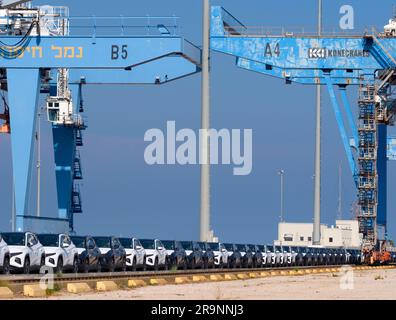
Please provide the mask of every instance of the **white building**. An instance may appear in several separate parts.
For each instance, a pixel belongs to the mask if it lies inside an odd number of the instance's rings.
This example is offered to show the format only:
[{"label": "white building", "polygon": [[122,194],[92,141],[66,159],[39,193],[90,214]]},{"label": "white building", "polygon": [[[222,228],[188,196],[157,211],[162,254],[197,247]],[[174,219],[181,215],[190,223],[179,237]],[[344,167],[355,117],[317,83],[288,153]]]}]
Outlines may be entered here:
[{"label": "white building", "polygon": [[[336,225],[334,226],[321,225],[321,246],[332,247],[340,247],[344,246],[352,248],[357,248],[361,247],[362,239],[362,235],[359,231],[358,220],[336,220]],[[305,246],[312,245],[313,223],[291,223],[281,222],[278,226],[278,238],[275,242],[276,245]]]}]

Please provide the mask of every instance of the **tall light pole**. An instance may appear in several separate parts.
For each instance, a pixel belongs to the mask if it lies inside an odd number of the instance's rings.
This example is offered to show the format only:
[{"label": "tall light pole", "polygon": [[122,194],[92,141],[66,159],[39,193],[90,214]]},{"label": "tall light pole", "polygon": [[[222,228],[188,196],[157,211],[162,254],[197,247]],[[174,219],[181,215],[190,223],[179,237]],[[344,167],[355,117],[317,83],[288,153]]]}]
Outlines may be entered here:
[{"label": "tall light pole", "polygon": [[200,241],[211,241],[210,236],[211,232],[210,231],[210,148],[207,134],[210,127],[210,77],[209,73],[210,71],[210,44],[209,40],[210,34],[209,35],[210,25],[210,5],[209,0],[203,0],[203,33],[202,56],[202,90],[201,123],[202,141],[200,153],[201,155],[201,189],[200,212]]},{"label": "tall light pole", "polygon": [[278,172],[278,175],[280,175],[280,222],[284,222],[284,175],[285,171],[282,169],[281,168]]},{"label": "tall light pole", "polygon": [[37,133],[37,209],[36,213],[37,217],[41,217],[41,112],[40,110],[38,114]]},{"label": "tall light pole", "polygon": [[342,218],[342,167],[340,162],[338,170],[338,215],[337,217],[340,221]]},{"label": "tall light pole", "polygon": [[[319,245],[321,237],[320,232],[321,201],[321,86],[319,83],[316,87],[316,133],[315,156],[315,170],[314,205],[314,214],[313,237],[313,245]],[[318,0],[318,36],[320,37],[322,33],[322,0]]]}]

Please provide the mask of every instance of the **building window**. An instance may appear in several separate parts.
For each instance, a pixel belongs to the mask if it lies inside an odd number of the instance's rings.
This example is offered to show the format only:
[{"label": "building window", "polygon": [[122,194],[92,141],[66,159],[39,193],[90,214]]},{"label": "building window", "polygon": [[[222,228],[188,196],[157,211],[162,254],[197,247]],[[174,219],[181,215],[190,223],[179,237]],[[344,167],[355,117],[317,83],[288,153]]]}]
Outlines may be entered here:
[{"label": "building window", "polygon": [[308,241],[312,241],[312,237],[308,237]]},{"label": "building window", "polygon": [[304,237],[302,236],[300,236],[300,241],[304,241]]},{"label": "building window", "polygon": [[284,241],[289,241],[289,242],[293,241],[293,235],[289,234],[284,234]]},{"label": "building window", "polygon": [[331,236],[329,239],[330,244],[331,243],[333,242],[333,238]]}]

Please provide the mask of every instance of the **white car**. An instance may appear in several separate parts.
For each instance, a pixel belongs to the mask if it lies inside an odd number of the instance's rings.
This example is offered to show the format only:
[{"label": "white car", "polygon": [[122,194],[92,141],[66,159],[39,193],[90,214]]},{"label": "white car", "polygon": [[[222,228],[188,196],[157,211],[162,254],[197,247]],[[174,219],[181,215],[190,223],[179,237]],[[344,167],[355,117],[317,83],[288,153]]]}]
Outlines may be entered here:
[{"label": "white car", "polygon": [[120,241],[126,252],[126,262],[128,270],[136,271],[140,267],[144,272],[146,269],[146,251],[139,240],[136,238],[119,238]]},{"label": "white car", "polygon": [[288,266],[292,266],[293,264],[293,256],[294,256],[290,246],[284,246],[282,247],[284,254],[284,265]]},{"label": "white car", "polygon": [[282,266],[286,265],[287,257],[287,255],[283,250],[282,246],[276,246],[274,247],[275,257],[275,265],[278,266]]},{"label": "white car", "polygon": [[222,243],[213,242],[209,242],[207,243],[212,250],[214,254],[215,266],[221,268],[222,268],[228,265],[228,252],[225,247]]},{"label": "white car", "polygon": [[394,18],[395,19],[390,19],[388,24],[384,26],[384,32],[386,36],[391,37],[395,37],[396,35],[396,19]]},{"label": "white car", "polygon": [[11,269],[21,271],[25,274],[29,274],[32,270],[39,271],[41,267],[45,265],[45,253],[44,248],[39,241],[37,237],[34,233],[28,232],[16,232],[14,233],[3,233],[2,235],[4,240],[8,245],[10,252],[10,263]]},{"label": "white car", "polygon": [[0,233],[0,272],[4,274],[9,274],[10,270],[10,252],[6,242],[5,242]]},{"label": "white car", "polygon": [[46,266],[53,268],[56,273],[60,273],[67,270],[76,273],[78,272],[78,266],[79,260],[78,255],[78,251],[76,247],[73,243],[68,235],[64,234],[39,234],[38,238],[40,242],[44,247],[45,253],[45,262]]},{"label": "white car", "polygon": [[145,248],[146,256],[146,265],[151,268],[157,271],[161,268],[167,269],[168,265],[167,255],[167,251],[161,241],[157,239],[153,240],[154,239],[141,239],[140,242],[143,248]]}]

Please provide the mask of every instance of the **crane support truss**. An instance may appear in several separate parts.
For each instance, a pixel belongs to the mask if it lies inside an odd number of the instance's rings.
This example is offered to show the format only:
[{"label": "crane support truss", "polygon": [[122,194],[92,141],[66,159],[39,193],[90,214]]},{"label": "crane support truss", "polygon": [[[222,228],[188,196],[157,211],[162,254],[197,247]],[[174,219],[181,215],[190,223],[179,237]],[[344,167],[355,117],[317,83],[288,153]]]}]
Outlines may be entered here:
[{"label": "crane support truss", "polygon": [[[387,126],[394,123],[395,100],[392,96],[390,89],[395,79],[394,72],[396,68],[396,38],[374,33],[350,36],[342,35],[338,36],[298,35],[291,33],[271,34],[263,32],[264,28],[258,29],[248,28],[222,7],[214,6],[211,12],[211,49],[229,55],[235,56],[237,67],[282,79],[289,85],[293,82],[310,85],[322,84],[327,87],[345,151],[358,194],[360,231],[363,233],[366,247],[375,247],[378,237],[377,229],[382,227],[386,231],[386,192],[387,159],[393,159],[390,149],[392,139],[387,138]],[[346,88],[351,85],[359,87],[359,117],[356,125],[346,94]],[[339,92],[352,139],[348,135],[334,86],[338,86]],[[351,146],[350,139],[355,141],[356,153]]]}]

